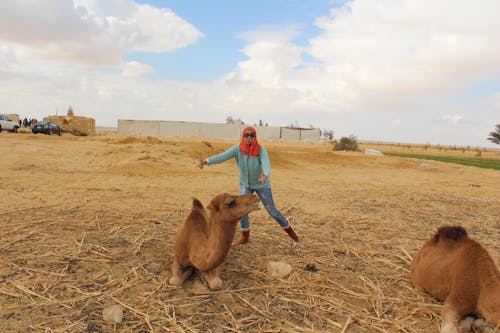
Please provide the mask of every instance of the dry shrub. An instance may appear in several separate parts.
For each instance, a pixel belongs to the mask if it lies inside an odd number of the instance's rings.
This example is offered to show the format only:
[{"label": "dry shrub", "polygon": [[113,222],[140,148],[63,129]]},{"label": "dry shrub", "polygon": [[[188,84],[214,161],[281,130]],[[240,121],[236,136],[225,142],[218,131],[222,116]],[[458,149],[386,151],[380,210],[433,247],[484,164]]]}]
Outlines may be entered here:
[{"label": "dry shrub", "polygon": [[357,140],[357,136],[352,135],[348,137],[342,137],[339,142],[335,141],[334,140],[334,145],[333,150],[336,151],[342,150],[351,151],[358,151],[359,149]]}]

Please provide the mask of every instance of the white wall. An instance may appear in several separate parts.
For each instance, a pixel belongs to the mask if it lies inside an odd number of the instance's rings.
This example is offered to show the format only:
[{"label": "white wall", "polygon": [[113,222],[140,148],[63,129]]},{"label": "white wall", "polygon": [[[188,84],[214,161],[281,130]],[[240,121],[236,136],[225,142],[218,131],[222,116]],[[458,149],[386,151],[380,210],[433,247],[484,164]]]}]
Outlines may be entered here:
[{"label": "white wall", "polygon": [[300,132],[300,141],[303,142],[310,142],[315,143],[319,142],[319,140],[321,133],[320,129],[301,129]]},{"label": "white wall", "polygon": [[300,129],[285,128],[281,128],[281,139],[285,141],[297,142],[300,141]]},{"label": "white wall", "polygon": [[238,140],[239,142],[240,134],[241,129],[239,125],[229,124],[218,124],[200,123],[200,132],[199,136],[202,137],[215,138],[219,138],[233,140]]},{"label": "white wall", "polygon": [[151,136],[159,136],[159,121],[146,121],[124,120],[118,120],[118,132],[121,134],[128,135]]},{"label": "white wall", "polygon": [[[156,136],[175,136],[216,138],[239,141],[241,136],[241,132],[246,125],[187,122],[165,121],[127,120],[119,119],[118,122],[118,132],[123,135]],[[292,142],[311,142],[315,143],[319,142],[320,133],[320,129],[296,129],[268,126],[255,126],[259,139],[264,140],[280,140]]]},{"label": "white wall", "polygon": [[190,122],[179,122],[159,121],[159,136],[182,136],[195,137],[200,136],[200,123]]},{"label": "white wall", "polygon": [[[281,128],[279,127],[267,126],[253,126],[256,128],[257,134],[258,139],[271,140],[277,140],[281,139]],[[244,126],[242,126],[240,130],[240,132],[243,130]],[[240,134],[239,133],[238,138],[239,139],[240,138]]]}]

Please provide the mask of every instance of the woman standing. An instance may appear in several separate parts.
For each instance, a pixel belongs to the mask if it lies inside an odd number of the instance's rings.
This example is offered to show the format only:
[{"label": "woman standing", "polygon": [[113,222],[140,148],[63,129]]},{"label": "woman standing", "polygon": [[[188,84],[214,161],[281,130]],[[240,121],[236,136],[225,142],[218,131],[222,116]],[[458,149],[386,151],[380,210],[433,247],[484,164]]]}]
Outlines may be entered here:
[{"label": "woman standing", "polygon": [[[275,206],[273,198],[270,180],[270,163],[266,149],[258,143],[256,131],[254,127],[248,126],[243,129],[240,143],[232,147],[226,151],[217,155],[199,161],[198,166],[201,170],[206,165],[216,164],[235,158],[238,166],[239,172],[240,194],[252,194],[256,192],[271,217],[275,219],[291,238],[296,242],[299,240],[297,235],[287,219],[283,215]],[[240,220],[241,232],[241,237],[236,244],[244,244],[248,242],[250,234],[250,227],[248,214]]]}]

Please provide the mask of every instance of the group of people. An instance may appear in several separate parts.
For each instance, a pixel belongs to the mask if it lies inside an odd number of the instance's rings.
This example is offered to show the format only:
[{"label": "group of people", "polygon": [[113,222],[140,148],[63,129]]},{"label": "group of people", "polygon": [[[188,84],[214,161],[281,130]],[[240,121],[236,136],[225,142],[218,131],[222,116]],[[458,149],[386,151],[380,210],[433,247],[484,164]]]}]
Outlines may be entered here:
[{"label": "group of people", "polygon": [[[295,242],[299,241],[297,234],[287,219],[276,207],[274,203],[270,180],[271,170],[268,154],[265,148],[259,144],[257,137],[256,129],[251,126],[247,126],[242,131],[240,143],[233,146],[224,152],[208,158],[199,161],[197,166],[201,169],[206,165],[218,164],[233,158],[236,159],[239,172],[239,182],[240,194],[253,194],[254,192],[258,195],[267,211],[272,218],[276,220],[281,227]],[[241,237],[235,244],[245,244],[249,241],[250,233],[250,224],[248,214],[240,220]]]},{"label": "group of people", "polygon": [[30,127],[38,122],[37,119],[33,118],[34,119],[28,119],[25,117],[22,121],[20,118],[19,123],[19,127]]}]

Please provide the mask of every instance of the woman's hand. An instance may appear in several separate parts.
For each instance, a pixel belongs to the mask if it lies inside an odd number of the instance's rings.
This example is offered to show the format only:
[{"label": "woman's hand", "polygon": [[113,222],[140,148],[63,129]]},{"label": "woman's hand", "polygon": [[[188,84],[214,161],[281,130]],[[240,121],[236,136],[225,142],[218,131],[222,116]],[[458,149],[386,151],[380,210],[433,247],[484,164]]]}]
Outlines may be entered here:
[{"label": "woman's hand", "polygon": [[203,169],[204,167],[205,164],[206,166],[207,162],[206,160],[199,160],[198,164],[197,165],[198,168]]},{"label": "woman's hand", "polygon": [[267,174],[263,173],[259,179],[258,178],[259,183],[263,183],[267,180],[268,176]]}]

